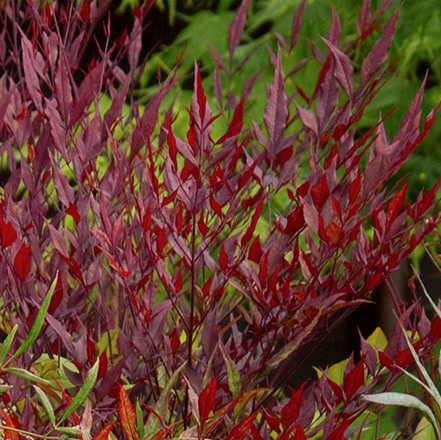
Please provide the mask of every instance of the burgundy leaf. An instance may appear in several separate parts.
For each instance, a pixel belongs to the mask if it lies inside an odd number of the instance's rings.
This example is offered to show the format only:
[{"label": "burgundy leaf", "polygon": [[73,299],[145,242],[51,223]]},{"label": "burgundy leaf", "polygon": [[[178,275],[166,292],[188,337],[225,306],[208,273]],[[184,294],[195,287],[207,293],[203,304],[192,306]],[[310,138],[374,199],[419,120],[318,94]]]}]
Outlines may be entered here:
[{"label": "burgundy leaf", "polygon": [[328,41],[334,46],[338,46],[340,40],[341,34],[341,26],[339,18],[337,13],[333,4],[332,5],[332,19],[330,28],[328,34]]},{"label": "burgundy leaf", "polygon": [[276,66],[273,83],[270,88],[264,115],[264,123],[269,136],[270,145],[269,150],[271,157],[275,157],[281,145],[286,127],[286,122],[288,115],[288,101],[285,93],[283,76],[282,73],[282,65],[280,47],[277,55]]},{"label": "burgundy leaf", "polygon": [[297,104],[297,110],[300,118],[304,126],[309,129],[313,131],[314,134],[318,136],[318,122],[316,117],[315,114],[308,110],[301,107]]},{"label": "burgundy leaf", "polygon": [[257,414],[258,413],[254,412],[248,416],[244,419],[236,426],[234,427],[229,436],[229,440],[243,440],[247,435],[253,424]]},{"label": "burgundy leaf", "polygon": [[245,27],[246,21],[246,17],[249,1],[250,0],[243,0],[233,20],[228,29],[229,41],[229,51],[230,63],[232,62],[235,49],[239,44]]},{"label": "burgundy leaf", "polygon": [[4,225],[2,221],[0,225],[1,231],[1,238],[2,246],[5,248],[12,245],[16,240],[17,238],[17,234],[14,228],[10,222],[5,223]]},{"label": "burgundy leaf", "polygon": [[312,186],[311,191],[312,198],[318,210],[320,210],[330,195],[329,187],[328,186],[326,173],[320,177],[317,183]]},{"label": "burgundy leaf", "polygon": [[133,28],[128,41],[128,57],[130,69],[133,71],[136,67],[138,63],[141,50],[142,46],[142,24],[138,17],[135,17],[135,22],[134,20]]},{"label": "burgundy leaf", "polygon": [[215,396],[217,389],[218,384],[216,379],[212,378],[210,382],[207,386],[202,392],[199,396],[198,400],[199,414],[201,427],[204,427],[205,423],[206,422],[213,407],[215,400]]},{"label": "burgundy leaf", "polygon": [[30,272],[31,267],[30,248],[23,242],[15,256],[13,265],[15,273],[20,281],[24,282]]},{"label": "burgundy leaf", "polygon": [[363,0],[363,2],[357,22],[357,28],[360,34],[362,34],[369,27],[371,20],[370,7],[371,9],[371,0]]},{"label": "burgundy leaf", "polygon": [[350,400],[363,384],[364,382],[364,357],[357,362],[357,363],[347,375],[345,376],[343,385],[347,399]]},{"label": "burgundy leaf", "polygon": [[329,41],[324,40],[327,45],[331,51],[334,59],[335,64],[335,68],[334,73],[336,78],[339,83],[343,88],[350,99],[352,97],[353,89],[353,79],[354,71],[353,67],[349,58],[346,54],[341,51]]},{"label": "burgundy leaf", "polygon": [[368,82],[372,76],[384,62],[386,60],[394,34],[399,12],[399,8],[393,15],[386,25],[382,36],[377,40],[369,54],[364,60],[361,67],[360,80],[360,87],[364,87]]},{"label": "burgundy leaf", "polygon": [[65,60],[66,54],[63,50],[59,56],[58,68],[55,75],[55,96],[59,105],[61,115],[62,115],[66,125],[69,119],[72,103],[72,90],[70,84],[70,80],[68,67]]},{"label": "burgundy leaf", "polygon": [[22,43],[23,63],[23,67],[25,75],[27,88],[34,104],[39,111],[43,114],[42,97],[40,91],[40,87],[38,77],[34,65],[34,58],[32,52],[33,51],[32,44],[26,36],[20,29]]},{"label": "burgundy leaf", "polygon": [[294,48],[298,40],[300,29],[301,29],[303,13],[306,2],[306,0],[302,0],[299,5],[293,18],[291,36],[290,50],[291,52]]}]

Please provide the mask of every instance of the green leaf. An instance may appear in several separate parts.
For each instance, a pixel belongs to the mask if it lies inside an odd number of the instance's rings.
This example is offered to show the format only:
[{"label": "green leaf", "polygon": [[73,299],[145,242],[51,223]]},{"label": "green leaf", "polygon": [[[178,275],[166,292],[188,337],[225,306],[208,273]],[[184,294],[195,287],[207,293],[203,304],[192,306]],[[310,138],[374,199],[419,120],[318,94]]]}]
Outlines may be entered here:
[{"label": "green leaf", "polygon": [[136,413],[137,427],[139,438],[143,438],[145,434],[145,430],[143,418],[143,415],[141,407],[139,403],[139,401],[137,401],[136,404],[136,409],[135,407]]},{"label": "green leaf", "polygon": [[0,353],[0,365],[2,364],[11,346],[16,333],[18,328],[18,324],[16,324],[11,330],[1,346]]},{"label": "green leaf", "polygon": [[2,394],[8,391],[13,388],[12,385],[2,384],[0,384],[0,394]]},{"label": "green leaf", "polygon": [[60,432],[68,435],[72,435],[77,436],[82,434],[82,432],[79,428],[71,427],[57,427],[56,430]]},{"label": "green leaf", "polygon": [[45,393],[37,386],[35,385],[33,386],[45,410],[49,420],[54,427],[55,425],[55,416],[54,411],[49,399]]},{"label": "green leaf", "polygon": [[49,308],[52,296],[55,290],[57,283],[59,275],[57,271],[57,274],[51,286],[48,291],[46,296],[42,303],[39,311],[32,327],[27,338],[23,342],[16,352],[12,355],[11,359],[13,359],[20,355],[24,352],[34,343],[38,336],[42,328],[48,308]]},{"label": "green leaf", "polygon": [[99,360],[97,360],[93,366],[89,371],[87,377],[82,386],[76,395],[72,400],[71,403],[64,413],[59,423],[61,423],[67,419],[79,406],[83,404],[93,388],[96,382],[98,373],[99,365]]},{"label": "green leaf", "polygon": [[227,352],[221,340],[219,345],[222,355],[224,359],[227,371],[227,377],[229,388],[232,394],[233,399],[235,399],[240,395],[241,389],[241,381],[240,374],[236,366]]},{"label": "green leaf", "polygon": [[51,385],[51,382],[32,373],[25,369],[13,367],[7,367],[9,368],[4,368],[4,371],[15,375],[22,378],[29,380],[33,382],[40,383],[49,386]]},{"label": "green leaf", "polygon": [[414,409],[420,412],[432,425],[434,429],[437,434],[437,439],[441,436],[438,428],[436,419],[431,409],[420,400],[413,396],[402,393],[390,392],[383,393],[372,395],[363,395],[362,398],[366,401],[379,404],[386,405],[395,405]]},{"label": "green leaf", "polygon": [[[173,374],[163,389],[160,395],[155,408],[156,411],[160,416],[165,418],[167,410],[167,403],[168,397],[180,374],[187,364],[185,361]],[[158,431],[159,427],[159,422],[154,413],[150,412],[147,422],[146,430],[148,438],[152,437]]]}]

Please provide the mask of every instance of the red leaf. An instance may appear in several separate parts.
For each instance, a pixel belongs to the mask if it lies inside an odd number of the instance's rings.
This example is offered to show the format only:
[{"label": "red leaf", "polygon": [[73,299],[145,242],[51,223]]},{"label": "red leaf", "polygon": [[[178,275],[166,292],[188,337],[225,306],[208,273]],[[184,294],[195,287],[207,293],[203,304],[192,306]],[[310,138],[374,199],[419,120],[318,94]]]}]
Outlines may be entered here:
[{"label": "red leaf", "polygon": [[326,227],[325,232],[326,236],[330,239],[332,243],[337,244],[339,243],[341,235],[341,228],[334,222],[332,222]]},{"label": "red leaf", "polygon": [[294,425],[297,421],[302,401],[301,401],[303,390],[308,382],[304,382],[298,390],[291,389],[291,397],[287,404],[282,408],[281,413],[281,421],[284,429],[287,430]]},{"label": "red leaf", "polygon": [[205,238],[209,230],[208,226],[206,225],[203,218],[203,214],[201,214],[198,223],[198,228],[204,238]]},{"label": "red leaf", "polygon": [[55,290],[51,299],[51,302],[48,311],[49,315],[53,315],[54,313],[58,308],[62,300],[63,296],[63,286],[61,278],[61,276],[58,276]]},{"label": "red leaf", "polygon": [[160,228],[159,232],[158,232],[156,241],[157,247],[156,251],[157,255],[161,255],[164,248],[167,243],[167,238],[166,233],[164,228]]},{"label": "red leaf", "polygon": [[107,372],[108,364],[108,360],[106,350],[104,350],[104,351],[99,358],[99,367],[98,371],[97,380],[101,379],[105,374]]},{"label": "red leaf", "polygon": [[307,438],[302,427],[300,426],[298,426],[295,433],[294,438],[293,440],[307,440]]},{"label": "red leaf", "polygon": [[89,21],[90,11],[90,5],[88,0],[83,0],[83,4],[81,10],[81,16],[82,20],[86,23]]},{"label": "red leaf", "polygon": [[388,225],[391,225],[398,216],[404,205],[406,191],[408,186],[408,181],[395,196],[389,204],[387,208],[386,219]]},{"label": "red leaf", "polygon": [[120,386],[119,393],[119,402],[118,407],[121,423],[122,426],[127,436],[128,440],[138,440],[138,434],[136,426],[136,415],[127,393],[122,386]]},{"label": "red leaf", "polygon": [[218,216],[222,218],[223,216],[222,210],[220,205],[214,198],[212,194],[210,194],[210,203],[211,207],[215,212]]},{"label": "red leaf", "polygon": [[96,435],[91,439],[94,440],[108,440],[109,435],[112,428],[114,424],[114,422],[112,422],[107,425]]},{"label": "red leaf", "polygon": [[364,381],[364,356],[357,363],[351,371],[345,377],[343,386],[348,400],[350,400],[359,388],[363,385]]},{"label": "red leaf", "polygon": [[257,414],[258,413],[254,412],[243,420],[240,424],[233,428],[233,429],[230,434],[229,439],[230,440],[243,440],[248,433],[252,426],[254,422],[255,418]]},{"label": "red leaf", "polygon": [[360,193],[361,187],[361,177],[360,168],[358,168],[357,171],[357,177],[351,182],[349,190],[349,205],[353,205],[356,201]]},{"label": "red leaf", "polygon": [[262,199],[259,203],[252,217],[250,226],[249,227],[244,235],[241,240],[241,245],[244,246],[250,241],[254,232],[255,228],[263,210],[264,204],[264,199]]},{"label": "red leaf", "polygon": [[147,208],[142,220],[142,227],[144,232],[146,232],[150,229],[151,221],[151,214],[150,207],[147,207]]},{"label": "red leaf", "polygon": [[183,271],[179,270],[176,276],[176,281],[175,279],[174,285],[176,293],[180,292],[180,291],[182,288],[182,272]]},{"label": "red leaf", "polygon": [[287,224],[284,232],[287,234],[291,234],[296,232],[305,225],[305,221],[303,213],[303,206],[298,206],[295,211],[290,214],[287,219]]},{"label": "red leaf", "polygon": [[222,144],[226,139],[234,137],[239,135],[242,129],[243,123],[243,109],[244,99],[242,98],[236,108],[231,122],[226,133],[215,143],[218,144]]},{"label": "red leaf", "polygon": [[15,431],[13,431],[6,429],[6,427],[13,428],[17,429],[18,428],[14,423],[11,417],[2,408],[1,410],[4,421],[4,425],[2,430],[4,434],[4,440],[19,440],[19,433]]},{"label": "red leaf", "polygon": [[249,251],[248,258],[256,263],[259,263],[262,257],[263,253],[261,248],[260,241],[259,237],[257,236],[250,247]]},{"label": "red leaf", "polygon": [[224,245],[222,245],[219,256],[219,262],[221,270],[224,272],[228,269],[229,261],[228,256],[225,250]]},{"label": "red leaf", "polygon": [[177,351],[180,345],[180,340],[176,329],[173,329],[173,330],[170,335],[170,345],[173,353],[174,355]]},{"label": "red leaf", "polygon": [[316,206],[316,208],[320,210],[330,195],[330,192],[328,187],[326,174],[323,174],[316,184],[312,186],[311,191],[312,198]]},{"label": "red leaf", "polygon": [[67,214],[71,215],[76,223],[78,223],[80,219],[80,216],[76,205],[71,203],[69,203],[69,207],[66,211],[66,215]]},{"label": "red leaf", "polygon": [[207,386],[202,392],[199,396],[198,401],[199,412],[200,418],[200,423],[202,428],[204,427],[206,420],[207,420],[212,409],[215,401],[215,396],[217,389],[218,384],[216,379],[212,378],[210,382]]},{"label": "red leaf", "polygon": [[210,278],[205,282],[203,287],[202,290],[204,298],[208,297],[208,296],[210,292],[212,282],[212,278],[210,275]]},{"label": "red leaf", "polygon": [[175,168],[176,171],[177,169],[177,159],[176,161],[177,153],[177,147],[176,140],[173,133],[170,119],[166,112],[165,116],[166,128],[168,132],[167,137],[167,143],[169,147],[170,153],[170,157]]},{"label": "red leaf", "polygon": [[229,41],[229,53],[230,61],[232,61],[235,49],[239,44],[245,27],[246,21],[246,15],[248,7],[249,0],[243,0],[233,20],[228,29]]},{"label": "red leaf", "polygon": [[30,271],[31,266],[30,251],[30,247],[26,246],[23,242],[14,259],[14,263],[13,264],[15,273],[21,282],[24,282],[28,275]]},{"label": "red leaf", "polygon": [[15,242],[17,238],[17,234],[14,228],[10,222],[7,222],[2,228],[0,224],[1,230],[1,241],[4,248],[5,248],[11,245]]},{"label": "red leaf", "polygon": [[328,436],[326,440],[347,440],[344,436],[345,431],[354,420],[357,417],[352,417],[345,420]]}]

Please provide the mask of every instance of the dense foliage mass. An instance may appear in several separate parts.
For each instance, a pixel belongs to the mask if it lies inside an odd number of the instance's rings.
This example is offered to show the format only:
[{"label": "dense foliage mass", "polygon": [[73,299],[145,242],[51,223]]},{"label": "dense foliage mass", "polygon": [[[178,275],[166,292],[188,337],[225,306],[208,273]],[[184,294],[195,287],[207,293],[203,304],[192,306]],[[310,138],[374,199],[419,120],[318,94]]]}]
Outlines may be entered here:
[{"label": "dense foliage mass", "polygon": [[[422,141],[433,123],[438,107],[422,119],[421,106],[425,79],[395,134],[387,136],[381,113],[370,130],[356,130],[364,111],[391,74],[385,63],[400,11],[384,19],[393,2],[387,1],[374,13],[366,0],[358,17],[358,38],[350,45],[341,45],[341,24],[335,12],[325,40],[326,51],[312,45],[312,58],[289,66],[301,29],[305,0],[300,3],[289,36],[277,35],[277,51],[269,50],[274,72],[259,121],[249,120],[249,101],[260,72],[248,78],[237,95],[231,85],[249,57],[236,56],[246,24],[248,0],[243,0],[228,28],[229,44],[226,54],[212,49],[215,65],[213,84],[204,84],[197,60],[194,66],[194,91],[184,116],[174,110],[173,95],[184,53],[176,53],[176,67],[165,79],[159,68],[157,92],[144,107],[133,96],[143,72],[142,30],[154,1],[135,8],[135,23],[130,31],[100,47],[100,56],[81,70],[82,57],[96,26],[102,26],[107,3],[83,1],[77,8],[74,2],[6,2],[1,6],[0,67],[0,153],[5,166],[0,214],[0,256],[1,326],[8,335],[0,350],[2,417],[5,438],[18,439],[20,435],[51,437],[154,439],[176,438],[247,439],[363,438],[365,431],[372,438],[369,402],[361,396],[373,390],[387,391],[415,360],[427,356],[440,337],[440,318],[430,322],[418,304],[407,310],[397,299],[397,311],[412,340],[398,326],[386,344],[362,339],[360,360],[349,359],[340,381],[325,372],[316,380],[282,394],[279,370],[289,364],[294,375],[300,359],[297,354],[319,337],[335,314],[358,306],[396,268],[437,224],[438,217],[430,215],[438,185],[407,204],[405,181],[390,190],[384,185]],[[306,92],[296,77],[308,62],[320,65],[314,89]],[[382,30],[357,69],[350,58],[380,26]]]}]

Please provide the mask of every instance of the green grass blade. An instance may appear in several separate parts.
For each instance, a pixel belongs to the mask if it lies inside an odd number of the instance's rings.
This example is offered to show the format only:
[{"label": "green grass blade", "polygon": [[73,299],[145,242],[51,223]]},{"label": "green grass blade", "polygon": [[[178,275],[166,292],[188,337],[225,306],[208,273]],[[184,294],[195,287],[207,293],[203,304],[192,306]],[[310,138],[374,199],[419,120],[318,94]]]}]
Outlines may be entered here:
[{"label": "green grass blade", "polygon": [[25,369],[13,367],[8,367],[3,370],[14,375],[31,381],[36,383],[40,383],[49,386],[51,385],[51,382],[32,373]]},{"label": "green grass blade", "polygon": [[16,352],[12,355],[11,359],[13,359],[20,355],[24,352],[34,343],[38,336],[42,328],[48,308],[49,308],[52,296],[55,290],[57,283],[59,275],[57,271],[57,274],[46,296],[41,305],[41,307],[34,322],[27,338],[23,342]]},{"label": "green grass blade", "polygon": [[4,359],[5,359],[10,348],[18,328],[18,324],[16,324],[11,330],[4,341],[1,346],[0,353],[0,365],[3,364]]},{"label": "green grass blade", "polygon": [[33,386],[44,408],[49,420],[53,427],[55,424],[55,416],[54,411],[49,399],[45,393],[37,386],[35,385]]},{"label": "green grass blade", "polygon": [[92,390],[96,382],[98,374],[99,364],[99,360],[97,360],[93,366],[89,371],[87,377],[82,386],[78,392],[72,400],[71,403],[64,413],[59,423],[61,423],[67,419],[80,405],[82,405]]}]

